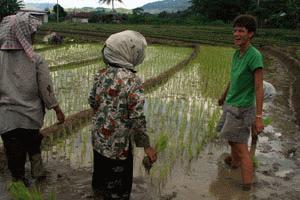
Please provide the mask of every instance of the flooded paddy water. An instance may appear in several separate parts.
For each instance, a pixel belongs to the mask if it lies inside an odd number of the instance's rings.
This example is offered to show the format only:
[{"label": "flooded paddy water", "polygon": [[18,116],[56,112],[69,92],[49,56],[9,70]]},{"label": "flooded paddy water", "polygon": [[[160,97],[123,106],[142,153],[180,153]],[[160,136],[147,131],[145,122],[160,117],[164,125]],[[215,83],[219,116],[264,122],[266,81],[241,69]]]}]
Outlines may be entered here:
[{"label": "flooded paddy water", "polygon": [[[226,144],[218,140],[208,144],[216,135],[214,129],[220,114],[220,108],[216,106],[216,100],[224,88],[228,80],[230,60],[233,49],[229,48],[203,46],[198,57],[183,70],[177,73],[165,84],[146,94],[145,114],[146,114],[148,132],[152,144],[159,150],[159,156],[148,176],[141,164],[144,154],[142,149],[135,149],[134,172],[134,181],[131,200],[155,200],[159,199],[166,200],[176,199],[181,200],[216,199],[295,199],[300,195],[299,186],[300,180],[299,173],[300,157],[286,152],[293,146],[299,151],[299,144],[286,138],[300,132],[289,112],[288,100],[289,96],[289,83],[285,80],[290,76],[284,66],[274,58],[266,71],[266,79],[273,83],[278,91],[278,95],[272,104],[267,107],[265,113],[272,121],[271,125],[267,127],[260,139],[256,155],[259,162],[256,174],[254,189],[250,192],[241,191],[239,170],[228,169],[223,163],[224,153],[229,151]],[[62,200],[73,199],[92,199],[91,183],[92,171],[92,150],[90,134],[90,124],[82,124],[79,128],[72,130],[63,137],[54,141],[50,138],[45,138],[42,155],[48,174],[47,180],[40,184],[41,191],[47,195],[52,192],[56,193],[56,198]],[[62,106],[68,115],[88,108],[87,101],[87,95],[92,83],[93,75],[101,64],[98,63],[69,70],[59,70],[51,73]],[[190,54],[192,49],[157,46],[149,47],[150,51],[153,51],[140,69],[140,74],[145,80],[164,71]],[[7,169],[0,178],[0,199],[9,199],[5,190],[5,185],[9,180]],[[168,52],[176,56],[172,57],[164,64],[160,62],[169,56],[160,52]],[[54,117],[48,115],[46,119],[46,125],[54,124]],[[281,74],[280,78],[274,74]],[[155,70],[157,66],[160,70]]]}]

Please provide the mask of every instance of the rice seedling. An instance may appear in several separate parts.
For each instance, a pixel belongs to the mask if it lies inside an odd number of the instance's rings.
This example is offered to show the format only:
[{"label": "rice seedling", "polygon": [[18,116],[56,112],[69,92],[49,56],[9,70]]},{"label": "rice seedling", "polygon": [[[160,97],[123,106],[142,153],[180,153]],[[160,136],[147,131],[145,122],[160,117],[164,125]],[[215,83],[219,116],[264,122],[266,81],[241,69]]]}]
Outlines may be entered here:
[{"label": "rice seedling", "polygon": [[[146,94],[145,112],[147,121],[148,133],[159,154],[158,160],[155,164],[150,174],[152,178],[160,183],[164,182],[172,170],[174,165],[178,160],[189,161],[197,157],[207,142],[209,142],[215,135],[214,129],[220,114],[220,109],[216,104],[216,100],[223,91],[229,79],[230,63],[231,52],[234,50],[230,48],[205,46],[201,48],[199,56],[185,69],[177,73],[172,77],[162,86],[151,92]],[[98,66],[89,66],[68,70],[60,70],[52,73],[53,78],[59,80],[55,87],[57,88],[59,93],[64,94],[58,97],[63,99],[63,106],[67,113],[71,113],[88,107],[86,100],[88,94],[82,94],[82,91],[88,91],[91,86],[92,80],[90,78]],[[56,154],[61,151],[66,151],[72,166],[86,166],[91,163],[91,159],[92,151],[90,141],[89,125],[71,136],[65,144],[68,148],[58,147],[51,147]],[[145,69],[151,67],[158,70],[166,70],[167,64],[159,69],[160,63],[164,59],[173,64],[174,58],[166,56],[155,61],[154,55],[162,53],[161,47],[153,46],[153,52],[156,48],[159,53],[155,52],[149,56],[148,64],[139,67],[140,73]],[[158,72],[148,72],[144,71],[145,75],[144,79],[152,75]],[[72,91],[67,85],[71,85]],[[181,56],[185,54],[180,53]]]},{"label": "rice seedling", "polygon": [[[54,86],[54,91],[56,92],[56,96],[63,110],[67,116],[89,108],[87,101],[89,91],[92,86],[93,82],[94,75],[99,68],[100,64],[93,64],[69,70],[60,70],[52,72],[51,73],[52,78]],[[56,117],[54,112],[47,112],[45,119],[45,123],[44,126],[46,127],[55,123],[56,121]]]},{"label": "rice seedling", "polygon": [[40,53],[44,58],[49,65],[50,67],[58,65],[66,64],[71,62],[78,61],[86,60],[101,57],[101,52],[103,45],[99,43],[100,44],[72,44],[64,46],[60,48],[49,49],[49,50],[41,52]]},{"label": "rice seedling", "polygon": [[263,121],[264,126],[267,126],[271,124],[272,123],[272,119],[271,121],[270,117],[265,117],[264,116]]},{"label": "rice seedling", "polygon": [[50,46],[52,45],[44,44],[40,44],[42,43],[38,44],[34,44],[33,46],[34,50],[39,50]]},{"label": "rice seedling", "polygon": [[168,142],[168,136],[166,134],[162,133],[161,133],[158,138],[156,145],[155,143],[155,148],[158,153],[163,151],[167,148]]},{"label": "rice seedling", "polygon": [[149,46],[146,51],[146,56],[144,61],[141,65],[137,67],[138,73],[142,80],[144,81],[150,77],[154,77],[174,66],[174,65],[190,55],[193,49],[189,48],[180,48],[176,47],[166,46],[152,45],[154,46]]},{"label": "rice seedling", "polygon": [[[104,67],[104,64],[97,63],[93,64],[80,66],[73,69],[71,64],[67,69],[63,69],[51,72],[51,74],[54,84],[54,90],[63,110],[67,116],[89,108],[87,103],[88,93],[91,87],[92,87],[94,75],[99,69]],[[147,79],[160,73],[170,68],[175,64],[185,58],[193,50],[190,48],[183,48],[164,46],[150,46],[148,49],[146,58],[144,64],[138,67],[139,74],[143,79]],[[102,48],[101,45],[82,44],[81,44],[67,46],[59,49],[50,50],[42,53],[47,57],[53,59],[59,64],[70,62],[69,58],[64,58],[65,51],[71,51],[66,54],[74,53],[74,55],[70,55],[70,57],[76,57],[76,59],[82,59],[85,54],[81,52],[90,49],[85,53],[94,54],[98,49],[96,48]],[[49,112],[46,116],[44,128],[56,122],[57,121],[53,112]]]},{"label": "rice seedling", "polygon": [[21,182],[13,182],[8,186],[9,188],[9,192],[11,196],[14,200],[47,200],[45,199],[51,200],[55,200],[56,198],[54,192],[50,193],[49,197],[47,198],[44,197],[44,195],[42,195],[42,193],[39,188],[35,187],[29,189]]},{"label": "rice seedling", "polygon": [[45,163],[50,162],[55,162],[59,160],[63,160],[67,161],[70,166],[76,168],[90,168],[92,161],[92,154],[93,156],[92,149],[91,140],[90,125],[88,125],[79,130],[75,131],[60,143],[56,143],[55,145],[43,143],[43,149],[42,156]]},{"label": "rice seedling", "polygon": [[253,166],[256,170],[257,169],[259,165],[259,161],[256,156],[253,156],[252,158]]}]

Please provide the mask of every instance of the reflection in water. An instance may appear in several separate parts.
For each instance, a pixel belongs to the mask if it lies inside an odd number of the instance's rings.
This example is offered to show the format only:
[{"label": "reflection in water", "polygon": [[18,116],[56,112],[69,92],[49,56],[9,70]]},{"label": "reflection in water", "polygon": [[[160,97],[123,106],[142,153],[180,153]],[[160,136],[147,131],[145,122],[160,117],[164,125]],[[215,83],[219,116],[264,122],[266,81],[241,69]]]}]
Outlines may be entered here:
[{"label": "reflection in water", "polygon": [[151,46],[147,47],[147,50],[145,59],[141,65],[137,66],[138,73],[137,71],[137,73],[140,78],[144,81],[150,78],[158,76],[158,75],[174,66],[181,61],[186,58],[191,54],[193,49],[191,48],[179,47],[169,46],[153,45],[155,46]]},{"label": "reflection in water", "polygon": [[240,169],[232,169],[226,166],[223,162],[224,158],[229,155],[225,153],[223,155],[222,153],[220,160],[218,164],[218,172],[216,180],[212,181],[209,187],[209,191],[217,198],[215,199],[224,200],[249,200],[250,198],[250,192],[243,191],[241,186],[240,173]]},{"label": "reflection in water", "polygon": [[[72,69],[66,70],[62,70],[51,72],[51,76],[53,81],[54,89],[57,98],[63,111],[64,111],[66,116],[70,115],[89,108],[87,101],[89,90],[92,86],[95,72],[100,68],[100,64],[98,63]],[[56,114],[52,111],[48,111],[46,114],[44,126],[45,127],[49,126],[56,123]]]},{"label": "reflection in water", "polygon": [[73,168],[77,169],[84,168],[92,168],[92,147],[91,142],[90,125],[87,126],[79,130],[72,132],[72,130],[70,135],[66,135],[67,138],[63,138],[62,137],[60,141],[56,141],[56,145],[52,146],[54,144],[44,145],[43,148],[44,150],[42,154],[45,163],[53,161],[58,161],[66,163]]}]

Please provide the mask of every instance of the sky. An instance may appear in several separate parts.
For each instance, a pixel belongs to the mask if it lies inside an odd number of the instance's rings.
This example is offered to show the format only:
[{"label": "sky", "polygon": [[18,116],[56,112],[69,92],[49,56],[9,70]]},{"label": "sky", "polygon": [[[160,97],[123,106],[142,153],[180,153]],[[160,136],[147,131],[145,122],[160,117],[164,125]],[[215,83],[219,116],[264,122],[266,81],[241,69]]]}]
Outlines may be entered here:
[{"label": "sky", "polygon": [[[60,4],[62,7],[66,8],[70,8],[93,7],[103,7],[110,8],[111,6],[112,5],[103,4],[99,5],[98,0],[58,0],[59,5]],[[152,2],[158,1],[160,0],[123,0],[123,3],[120,3],[115,0],[115,8],[121,8],[119,7],[130,9],[143,6],[144,4]],[[23,0],[26,3],[56,3],[57,1],[57,0]]]}]

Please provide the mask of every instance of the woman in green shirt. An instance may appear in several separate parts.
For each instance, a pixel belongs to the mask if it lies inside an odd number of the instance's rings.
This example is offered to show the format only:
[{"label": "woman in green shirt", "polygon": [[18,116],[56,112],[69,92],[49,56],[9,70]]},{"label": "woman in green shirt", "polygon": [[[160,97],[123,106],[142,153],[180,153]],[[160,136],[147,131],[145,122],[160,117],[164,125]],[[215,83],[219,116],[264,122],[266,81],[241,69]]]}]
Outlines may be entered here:
[{"label": "woman in green shirt", "polygon": [[253,134],[258,134],[262,132],[264,127],[262,120],[263,94],[263,61],[261,53],[256,48],[251,45],[251,40],[256,31],[256,21],[254,17],[249,15],[240,15],[235,19],[233,28],[234,44],[240,48],[233,54],[231,73],[231,80],[222,96],[219,100],[219,104],[224,106],[225,117],[226,117],[224,125],[221,130],[222,136],[227,139],[231,148],[231,156],[225,159],[225,162],[229,164],[234,168],[240,167],[243,183],[243,190],[251,190],[253,174],[253,166],[250,154],[248,148],[248,141],[252,126]]}]

